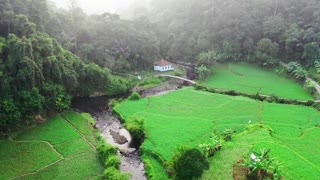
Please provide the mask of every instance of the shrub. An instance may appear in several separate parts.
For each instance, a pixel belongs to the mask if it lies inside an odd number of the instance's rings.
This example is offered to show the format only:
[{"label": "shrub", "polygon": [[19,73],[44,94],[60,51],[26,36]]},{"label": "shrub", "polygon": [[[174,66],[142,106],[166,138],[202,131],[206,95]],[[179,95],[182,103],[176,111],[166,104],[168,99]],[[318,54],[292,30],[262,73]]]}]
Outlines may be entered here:
[{"label": "shrub", "polygon": [[140,94],[136,92],[132,92],[132,94],[127,98],[130,100],[137,100],[141,99],[141,98]]},{"label": "shrub", "polygon": [[100,140],[100,144],[97,148],[97,150],[99,154],[104,161],[110,156],[112,155],[116,155],[118,150],[117,148],[112,146],[113,145],[107,144],[102,140],[101,142]]},{"label": "shrub", "polygon": [[281,178],[282,174],[280,169],[281,165],[278,161],[274,159],[269,157],[269,155],[270,149],[262,149],[259,151],[251,151],[244,159],[244,166],[249,169],[248,170],[248,175],[247,173],[248,178],[253,179],[261,179],[270,178],[276,180],[282,179]]},{"label": "shrub", "polygon": [[112,108],[119,104],[119,101],[114,99],[113,99],[109,101],[108,105]]},{"label": "shrub", "polygon": [[121,161],[119,156],[118,156],[112,155],[114,156],[110,156],[106,159],[105,164],[107,168],[110,167],[112,167],[119,168],[120,166]]},{"label": "shrub", "polygon": [[111,168],[107,168],[104,172],[104,176],[106,180],[129,180],[131,177],[131,175],[127,173],[121,173],[121,171],[113,167],[109,167]]},{"label": "shrub", "polygon": [[119,77],[112,77],[114,78],[110,79],[110,83],[108,85],[106,89],[106,95],[113,96],[111,95],[123,94],[129,91],[130,88],[131,90],[132,82],[131,80]]},{"label": "shrub", "polygon": [[289,63],[288,64],[289,68],[288,69],[288,73],[294,76],[294,78],[298,79],[299,80],[306,78],[304,77],[308,75],[308,71],[302,67],[299,63],[295,62],[291,62]]},{"label": "shrub", "polygon": [[139,84],[140,87],[150,85],[157,85],[161,83],[163,81],[160,79],[161,77],[158,78],[151,78],[144,80],[141,82]]},{"label": "shrub", "polygon": [[231,140],[232,139],[232,135],[237,131],[230,129],[224,129],[226,130],[222,131],[221,135],[222,135],[224,140],[227,141]]},{"label": "shrub", "polygon": [[100,145],[96,148],[98,152],[105,164],[107,169],[104,171],[103,176],[104,174],[104,179],[109,180],[129,180],[131,177],[131,175],[127,173],[121,173],[120,169],[119,171],[121,161],[119,156],[117,156],[117,153],[118,149],[109,144],[106,144],[103,139],[100,141]]},{"label": "shrub", "polygon": [[219,138],[216,134],[212,133],[211,137],[210,138],[210,142],[208,143],[204,143],[199,145],[199,147],[203,149],[204,154],[208,157],[210,157],[214,155],[216,151],[220,150],[222,146],[222,145]]},{"label": "shrub", "polygon": [[203,154],[197,149],[193,148],[189,148],[181,146],[182,147],[178,147],[174,155],[168,164],[168,171],[171,176],[172,174],[174,179],[184,179],[184,180],[196,178],[202,177],[201,176],[204,170],[209,169],[209,163],[207,159],[204,154]]},{"label": "shrub", "polygon": [[281,66],[279,66],[274,69],[274,70],[276,74],[280,76],[284,76],[288,73],[286,68]]},{"label": "shrub", "polygon": [[128,121],[124,124],[126,128],[130,133],[132,137],[131,145],[136,148],[140,146],[144,140],[145,136],[144,120],[136,117],[132,117],[128,119]]}]

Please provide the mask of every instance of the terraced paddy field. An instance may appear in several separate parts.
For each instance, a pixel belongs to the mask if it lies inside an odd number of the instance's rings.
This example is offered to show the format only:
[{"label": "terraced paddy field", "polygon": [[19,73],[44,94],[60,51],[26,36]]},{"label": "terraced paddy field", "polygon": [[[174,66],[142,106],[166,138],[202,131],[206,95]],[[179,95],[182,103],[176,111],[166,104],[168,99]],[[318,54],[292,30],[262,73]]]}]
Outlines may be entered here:
[{"label": "terraced paddy field", "polygon": [[231,64],[225,64],[215,65],[212,70],[212,76],[207,80],[207,85],[212,87],[221,89],[234,90],[240,92],[253,94],[257,93],[267,95],[275,95],[280,97],[289,99],[306,100],[312,100],[313,98],[310,94],[305,91],[301,85],[289,79],[282,77],[277,76],[274,72],[269,71],[256,67],[258,66],[243,63],[239,63],[235,64],[229,63]]},{"label": "terraced paddy field", "polygon": [[[144,118],[147,136],[142,146],[143,155],[143,159],[148,165],[147,170],[148,174],[153,176],[153,179],[168,179],[163,164],[164,161],[168,161],[172,156],[175,148],[180,145],[186,145],[197,148],[199,144],[207,142],[212,131],[219,133],[227,128],[235,129],[237,133],[232,140],[224,143],[222,149],[214,157],[210,158],[211,168],[203,174],[202,179],[232,179],[233,164],[247,154],[251,148],[257,149],[266,148],[271,148],[270,155],[283,163],[283,171],[285,179],[318,179],[320,176],[320,130],[319,126],[320,122],[320,115],[318,111],[310,107],[291,105],[276,104],[257,101],[248,98],[223,95],[194,90],[193,88],[185,88],[162,96],[145,98],[137,101],[125,101],[114,107],[114,110],[120,114],[124,120],[134,116],[140,117]],[[161,158],[153,158],[157,156]]]},{"label": "terraced paddy field", "polygon": [[102,174],[104,170],[104,166],[102,165],[95,149],[96,142],[94,133],[88,124],[87,115],[83,116],[80,114],[72,112],[68,112],[60,116],[55,116],[43,124],[27,130],[19,135],[16,139],[0,141],[0,179],[60,179],[72,180],[77,179],[92,179],[99,178]]}]

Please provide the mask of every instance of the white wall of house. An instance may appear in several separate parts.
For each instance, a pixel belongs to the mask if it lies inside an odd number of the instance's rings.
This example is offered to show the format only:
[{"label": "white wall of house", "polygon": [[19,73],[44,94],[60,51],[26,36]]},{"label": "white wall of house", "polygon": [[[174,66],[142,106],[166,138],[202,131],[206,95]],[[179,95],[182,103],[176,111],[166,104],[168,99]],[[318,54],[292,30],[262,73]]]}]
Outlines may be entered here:
[{"label": "white wall of house", "polygon": [[173,65],[168,65],[170,66],[154,66],[154,70],[157,71],[163,72],[173,70],[175,69],[171,66]]}]

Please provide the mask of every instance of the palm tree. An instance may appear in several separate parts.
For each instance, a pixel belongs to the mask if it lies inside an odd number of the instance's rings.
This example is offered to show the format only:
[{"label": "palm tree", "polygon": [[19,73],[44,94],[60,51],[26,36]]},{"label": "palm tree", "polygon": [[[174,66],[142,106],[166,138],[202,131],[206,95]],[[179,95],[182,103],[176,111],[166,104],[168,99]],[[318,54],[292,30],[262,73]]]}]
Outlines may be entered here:
[{"label": "palm tree", "polygon": [[197,67],[196,68],[197,74],[198,72],[199,80],[203,81],[209,74],[210,70],[204,65],[202,64],[201,66]]}]

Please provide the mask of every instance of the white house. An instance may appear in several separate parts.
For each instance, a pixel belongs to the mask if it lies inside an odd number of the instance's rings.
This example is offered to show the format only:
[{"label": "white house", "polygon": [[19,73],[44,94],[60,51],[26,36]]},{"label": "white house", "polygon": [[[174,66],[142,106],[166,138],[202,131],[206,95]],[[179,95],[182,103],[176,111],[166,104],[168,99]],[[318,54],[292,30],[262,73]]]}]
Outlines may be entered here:
[{"label": "white house", "polygon": [[158,61],[154,63],[154,70],[157,71],[163,72],[166,71],[174,70],[174,67],[173,69],[172,64],[162,59],[163,60]]}]

